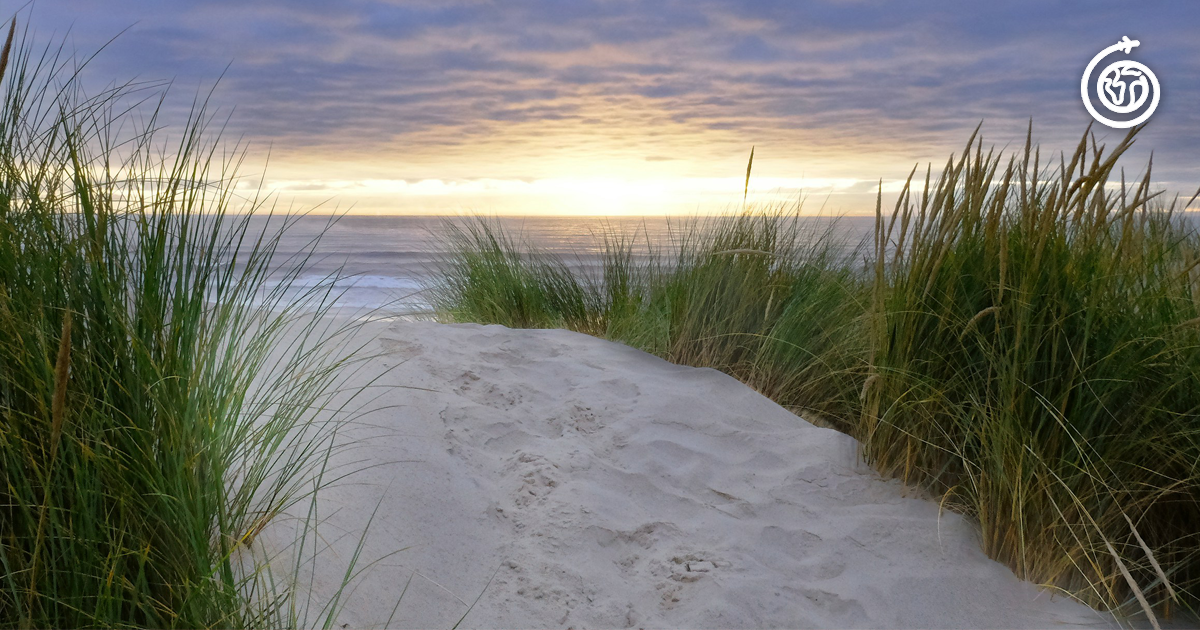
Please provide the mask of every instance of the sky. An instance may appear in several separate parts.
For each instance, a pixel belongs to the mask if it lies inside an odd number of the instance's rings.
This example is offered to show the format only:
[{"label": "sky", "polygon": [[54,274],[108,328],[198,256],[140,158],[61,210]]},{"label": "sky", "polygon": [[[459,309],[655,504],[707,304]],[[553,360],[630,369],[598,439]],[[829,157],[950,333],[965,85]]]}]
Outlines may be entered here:
[{"label": "sky", "polygon": [[[435,0],[39,0],[18,12],[38,43],[61,41],[83,57],[100,51],[84,71],[89,86],[133,79],[172,83],[164,123],[179,122],[196,94],[212,92],[211,105],[226,124],[222,139],[246,146],[245,186],[264,187],[278,203],[368,214],[457,214],[660,215],[731,211],[742,203],[748,154],[755,148],[749,200],[761,203],[804,201],[804,213],[860,214],[874,212],[876,190],[894,192],[915,165],[941,167],[981,122],[984,145],[1013,151],[1023,144],[1029,120],[1043,151],[1072,151],[1092,119],[1080,98],[1080,79],[1090,59],[1125,36],[1143,43],[1128,56],[1151,69],[1161,85],[1161,100],[1125,163],[1130,175],[1142,171],[1152,152],[1156,185],[1189,198],[1200,185],[1200,1],[913,2],[762,0],[725,1],[553,0],[523,1]],[[1115,143],[1125,132],[1097,125],[1092,128],[1100,142]]]}]

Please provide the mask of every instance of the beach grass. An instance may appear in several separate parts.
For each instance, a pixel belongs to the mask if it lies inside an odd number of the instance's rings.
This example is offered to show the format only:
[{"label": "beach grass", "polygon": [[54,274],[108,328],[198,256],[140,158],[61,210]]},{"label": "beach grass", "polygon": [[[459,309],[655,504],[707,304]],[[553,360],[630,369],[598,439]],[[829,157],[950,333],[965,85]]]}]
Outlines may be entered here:
[{"label": "beach grass", "polygon": [[1005,159],[973,144],[918,193],[905,191],[890,218],[878,217],[868,381],[856,431],[867,459],[884,473],[930,487],[980,521],[984,551],[1027,579],[1059,587],[1098,607],[1155,604],[1162,609],[1195,604],[1200,588],[1200,330],[1196,326],[1200,312],[1200,235],[1177,213],[1178,203],[1160,200],[1150,188],[1150,168],[1132,185],[1114,168],[1135,137],[1132,133],[1106,153],[1087,138],[1049,170],[1030,139],[1021,154]]},{"label": "beach grass", "polygon": [[288,292],[306,260],[294,258],[277,273],[272,258],[289,220],[282,216],[253,228],[246,211],[266,209],[263,200],[238,198],[235,175],[243,153],[226,150],[209,131],[212,118],[199,98],[184,126],[167,142],[158,119],[163,91],[143,84],[117,84],[89,96],[80,79],[87,63],[54,47],[36,48],[10,31],[0,68],[4,81],[0,123],[0,627],[274,627],[330,623],[338,602],[329,602],[319,617],[306,618],[288,576],[272,575],[263,557],[250,551],[256,534],[335,475],[325,468],[353,392],[341,391],[353,362],[348,328],[331,328],[319,317],[332,305],[331,284]]},{"label": "beach grass", "polygon": [[595,234],[603,263],[593,272],[574,273],[566,260],[537,250],[503,229],[499,222],[483,218],[445,224],[446,256],[432,294],[437,308],[452,320],[503,324],[512,327],[565,327],[620,341],[679,363],[719,368],[758,388],[789,408],[815,413],[845,429],[852,420],[849,402],[857,398],[864,375],[866,312],[871,292],[854,262],[860,248],[830,227],[818,228],[791,220],[788,207],[777,207],[759,212],[685,220],[673,225],[665,243],[651,243],[642,233],[603,228]]},{"label": "beach grass", "polygon": [[877,211],[873,246],[859,247],[782,208],[758,208],[727,216],[676,222],[666,245],[612,229],[595,234],[600,270],[581,273],[483,217],[453,222],[445,230],[448,255],[433,294],[443,318],[522,327],[565,327],[623,342],[678,363],[721,369],[798,413],[859,438],[865,458],[882,473],[934,491],[944,505],[978,519],[985,551],[1026,579],[1069,593],[1094,607],[1153,615],[1194,608],[1200,596],[1200,275],[1200,237],[1172,203],[1151,192],[1149,165],[1136,182],[1127,183],[1117,165],[1137,132],[1107,150],[1085,137],[1073,151],[1045,164],[1031,134],[1022,152],[1006,157],[988,150],[976,136],[937,174],[908,184],[892,212]]}]

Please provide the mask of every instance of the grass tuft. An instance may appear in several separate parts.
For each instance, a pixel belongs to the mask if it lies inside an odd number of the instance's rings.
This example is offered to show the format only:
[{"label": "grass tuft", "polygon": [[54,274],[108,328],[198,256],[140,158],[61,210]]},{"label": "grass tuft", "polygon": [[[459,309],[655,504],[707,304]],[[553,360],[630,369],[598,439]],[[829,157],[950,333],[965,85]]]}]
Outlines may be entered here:
[{"label": "grass tuft", "polygon": [[0,116],[0,627],[252,627],[305,624],[289,612],[290,587],[270,585],[267,567],[246,562],[239,541],[248,540],[270,519],[312,493],[317,471],[332,447],[346,396],[336,394],[349,361],[348,329],[328,329],[320,317],[332,302],[328,285],[314,288],[295,302],[283,296],[304,265],[284,270],[284,281],[271,285],[272,259],[289,219],[276,217],[258,232],[234,212],[264,209],[260,199],[242,204],[234,194],[234,176],[241,154],[221,154],[205,132],[212,119],[198,100],[175,145],[162,140],[157,107],[142,119],[140,105],[159,96],[131,83],[88,96],[80,84],[80,65],[56,50],[13,41],[15,20],[0,58],[4,82]]},{"label": "grass tuft", "polygon": [[984,550],[1025,578],[1067,590],[1094,606],[1121,607],[1140,601],[1169,610],[1183,592],[1191,606],[1198,596],[1200,532],[1200,335],[1186,323],[1196,317],[1200,292],[1196,271],[1200,242],[1194,227],[1151,191],[1149,167],[1139,184],[1109,186],[1118,160],[1133,142],[1132,132],[1108,152],[1086,138],[1053,169],[1042,169],[1040,152],[1028,140],[1022,154],[1005,160],[974,141],[917,195],[906,190],[887,225],[878,222],[870,362],[873,377],[857,429],[867,459],[885,473],[935,489],[980,521]]}]

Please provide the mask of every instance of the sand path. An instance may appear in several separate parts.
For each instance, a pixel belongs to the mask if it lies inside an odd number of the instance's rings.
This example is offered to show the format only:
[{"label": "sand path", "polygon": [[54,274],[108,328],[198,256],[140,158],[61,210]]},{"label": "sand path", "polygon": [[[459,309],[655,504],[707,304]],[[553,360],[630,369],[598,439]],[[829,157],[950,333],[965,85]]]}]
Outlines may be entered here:
[{"label": "sand path", "polygon": [[335,586],[357,541],[357,533],[378,504],[363,556],[364,562],[408,546],[370,568],[358,582],[337,622],[352,627],[382,626],[410,575],[413,579],[391,622],[393,627],[451,627],[482,592],[462,627],[737,627],[1023,628],[1116,627],[1111,618],[1017,579],[1007,568],[984,557],[971,523],[877,475],[856,460],[856,441],[840,433],[810,425],[738,382],[716,371],[677,366],[631,348],[567,331],[517,331],[495,326],[393,322],[372,324],[373,370],[391,368],[380,380],[376,405],[393,406],[369,414],[343,460],[376,465],[322,495],[325,539],[332,544],[317,565],[317,597]]}]

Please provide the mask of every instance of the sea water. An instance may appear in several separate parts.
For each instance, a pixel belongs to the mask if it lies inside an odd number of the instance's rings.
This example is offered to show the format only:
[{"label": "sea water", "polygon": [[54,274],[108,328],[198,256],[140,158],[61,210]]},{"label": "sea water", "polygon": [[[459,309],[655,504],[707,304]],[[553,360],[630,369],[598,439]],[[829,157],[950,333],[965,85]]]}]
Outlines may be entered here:
[{"label": "sea water", "polygon": [[[448,223],[464,225],[475,219],[460,217],[346,215],[339,217],[312,215],[288,218],[254,218],[250,227],[257,231],[266,223],[272,233],[288,221],[272,262],[271,283],[284,282],[285,270],[301,270],[288,284],[285,299],[299,297],[312,288],[333,286],[330,295],[335,308],[371,311],[393,316],[416,317],[433,314],[429,292],[449,251],[447,245]],[[645,254],[650,247],[666,253],[688,229],[688,222],[702,219],[651,217],[504,217],[487,219],[520,244],[522,248],[560,257],[574,273],[586,274],[601,268],[604,233],[635,239],[635,251]],[[837,232],[849,245],[857,245],[872,229],[874,217],[844,217],[836,221]],[[815,238],[831,224],[828,217],[801,217],[802,227]]]}]

